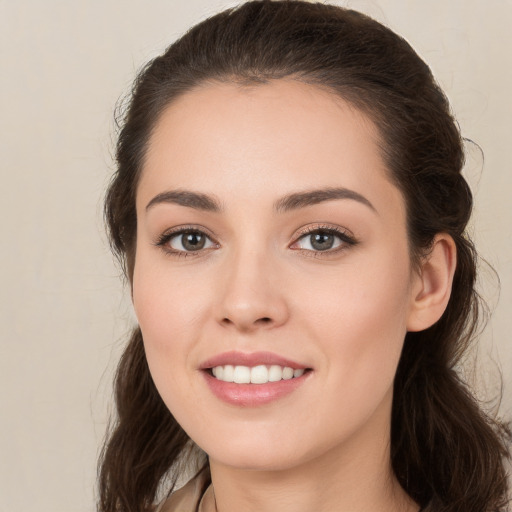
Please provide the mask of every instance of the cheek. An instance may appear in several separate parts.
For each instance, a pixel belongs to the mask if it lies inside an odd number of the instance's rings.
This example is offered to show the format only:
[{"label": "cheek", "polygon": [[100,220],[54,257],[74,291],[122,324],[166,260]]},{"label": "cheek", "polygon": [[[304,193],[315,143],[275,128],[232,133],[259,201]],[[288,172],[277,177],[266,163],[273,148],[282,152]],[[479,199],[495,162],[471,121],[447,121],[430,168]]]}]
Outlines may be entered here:
[{"label": "cheek", "polygon": [[[191,300],[191,290],[176,276],[169,275],[165,268],[165,261],[161,264],[141,251],[137,256],[133,278],[133,303],[138,322],[142,332],[147,362],[154,382],[168,408],[174,412],[180,410],[180,402],[194,403],[188,380],[187,369],[192,366],[191,359],[193,344],[198,330],[197,313],[198,304]],[[176,402],[178,396],[181,400]]]},{"label": "cheek", "polygon": [[405,337],[410,294],[409,261],[404,257],[401,261],[391,256],[387,259],[384,252],[379,260],[353,268],[340,268],[338,274],[323,282],[323,286],[317,282],[308,292],[307,309],[303,311],[303,316],[307,315],[308,321],[303,321],[303,330],[310,330],[309,335],[325,347],[324,352],[330,356],[325,363],[331,368],[330,377],[341,385],[350,385],[355,392],[350,395],[355,398],[353,406],[357,407],[357,397],[361,398],[361,394],[378,394],[377,390],[386,391],[392,384]]},{"label": "cheek", "polygon": [[182,371],[186,366],[189,340],[186,334],[190,335],[190,318],[183,316],[184,311],[188,306],[187,301],[180,292],[179,283],[173,282],[156,262],[148,259],[145,254],[138,252],[133,277],[133,303],[138,322],[142,332],[147,362],[153,379],[166,405],[170,408],[173,404],[169,402],[175,394],[173,390],[182,387],[182,394],[187,388],[183,381]]},{"label": "cheek", "polygon": [[194,393],[197,383],[193,380],[197,372],[197,366],[204,354],[201,353],[201,340],[205,338],[205,331],[210,329],[212,301],[218,289],[213,281],[212,272],[207,269],[191,271],[188,264],[181,265],[164,257],[155,257],[154,252],[143,250],[138,251],[133,278],[133,303],[138,322],[142,332],[146,357],[153,380],[164,402],[177,418],[194,417],[198,398]]},{"label": "cheek", "polygon": [[378,259],[363,258],[354,265],[341,265],[330,273],[310,279],[296,294],[302,296],[301,303],[309,313],[306,317],[318,327],[337,332],[341,337],[357,330],[382,332],[383,336],[389,329],[402,332],[405,328],[407,312],[410,299],[410,286],[409,261],[406,257],[399,258],[383,253]]},{"label": "cheek", "polygon": [[133,303],[137,318],[147,344],[163,350],[170,350],[174,347],[189,340],[198,330],[208,306],[208,298],[205,292],[208,288],[204,286],[204,282],[188,272],[182,271],[169,272],[169,264],[165,260],[159,261],[148,257],[144,253],[138,254],[134,271],[133,284]]}]

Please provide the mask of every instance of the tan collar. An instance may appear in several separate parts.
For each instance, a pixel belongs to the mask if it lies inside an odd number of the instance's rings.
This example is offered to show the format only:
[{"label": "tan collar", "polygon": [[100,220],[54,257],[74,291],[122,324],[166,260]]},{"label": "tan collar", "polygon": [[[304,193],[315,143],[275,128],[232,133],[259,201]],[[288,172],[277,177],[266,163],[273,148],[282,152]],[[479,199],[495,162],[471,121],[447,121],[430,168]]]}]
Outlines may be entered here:
[{"label": "tan collar", "polygon": [[215,498],[213,490],[213,486],[211,484],[206,490],[202,497],[198,508],[198,512],[217,512]]}]

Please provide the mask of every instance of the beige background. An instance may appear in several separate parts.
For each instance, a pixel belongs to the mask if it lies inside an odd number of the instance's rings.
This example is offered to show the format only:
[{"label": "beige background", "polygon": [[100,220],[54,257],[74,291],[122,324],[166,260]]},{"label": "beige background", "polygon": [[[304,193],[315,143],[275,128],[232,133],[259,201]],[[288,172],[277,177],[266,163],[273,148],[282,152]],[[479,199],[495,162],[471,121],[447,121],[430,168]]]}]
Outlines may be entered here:
[{"label": "beige background", "polygon": [[[113,107],[120,95],[128,90],[135,71],[197,20],[235,3],[219,0],[106,0],[0,0],[0,134],[2,263],[0,269],[1,344],[0,349],[0,512],[24,510],[79,512],[94,509],[95,464],[111,404],[110,376],[133,318],[108,249],[101,218],[101,197],[112,169]],[[482,345],[478,378],[482,397],[489,397],[496,388],[497,360],[501,364],[506,388],[501,413],[512,416],[512,346],[508,340],[512,329],[512,236],[511,232],[512,66],[512,0],[352,0],[348,4],[380,19],[405,36],[428,62],[453,103],[464,135],[480,144],[486,161],[474,147],[470,152],[467,173],[476,195],[474,229],[481,252],[501,276],[501,297]],[[489,271],[484,274],[484,294],[495,305],[498,296]]]}]

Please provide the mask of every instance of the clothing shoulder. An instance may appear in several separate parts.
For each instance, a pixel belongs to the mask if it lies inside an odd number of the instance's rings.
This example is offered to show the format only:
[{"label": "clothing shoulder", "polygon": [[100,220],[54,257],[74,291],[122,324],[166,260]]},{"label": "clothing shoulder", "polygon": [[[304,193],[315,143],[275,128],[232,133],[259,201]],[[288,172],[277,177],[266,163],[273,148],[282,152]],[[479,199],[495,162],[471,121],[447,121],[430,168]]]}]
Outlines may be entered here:
[{"label": "clothing shoulder", "polygon": [[157,508],[156,512],[198,512],[200,503],[208,483],[207,480],[208,476],[204,471],[190,480],[186,485],[176,491]]}]

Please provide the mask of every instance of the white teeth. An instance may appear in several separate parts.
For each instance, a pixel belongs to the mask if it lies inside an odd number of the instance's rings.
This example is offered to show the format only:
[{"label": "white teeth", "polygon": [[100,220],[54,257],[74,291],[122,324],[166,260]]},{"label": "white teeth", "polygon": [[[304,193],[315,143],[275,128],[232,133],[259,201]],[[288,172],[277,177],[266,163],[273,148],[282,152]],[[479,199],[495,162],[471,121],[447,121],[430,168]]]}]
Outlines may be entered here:
[{"label": "white teeth", "polygon": [[285,367],[283,370],[283,380],[288,380],[292,378],[293,378],[294,374],[293,369],[289,367]]},{"label": "white teeth", "polygon": [[268,378],[269,382],[273,382],[280,381],[282,378],[283,367],[276,365],[272,365],[269,369],[269,376]]},{"label": "white teeth", "polygon": [[233,381],[240,384],[250,383],[251,377],[251,371],[249,367],[243,366],[237,366],[234,368],[234,372]]},{"label": "white teeth", "polygon": [[251,383],[256,384],[264,384],[270,382],[276,382],[282,380],[287,380],[299,377],[303,375],[305,371],[304,369],[294,369],[290,367],[284,367],[277,365],[266,366],[260,365],[254,367],[226,365],[224,366],[217,366],[212,368],[213,375],[219,380],[241,384]]},{"label": "white teeth", "polygon": [[233,382],[234,380],[234,367],[231,365],[227,365],[223,367],[223,369],[222,376],[218,378],[224,381],[229,382]]},{"label": "white teeth", "polygon": [[217,379],[222,380],[224,371],[224,367],[220,366],[219,366],[212,368],[212,371],[214,375]]},{"label": "white teeth", "polygon": [[268,382],[268,370],[265,365],[260,365],[255,367],[251,368],[250,373],[250,382],[254,384],[260,384]]}]

